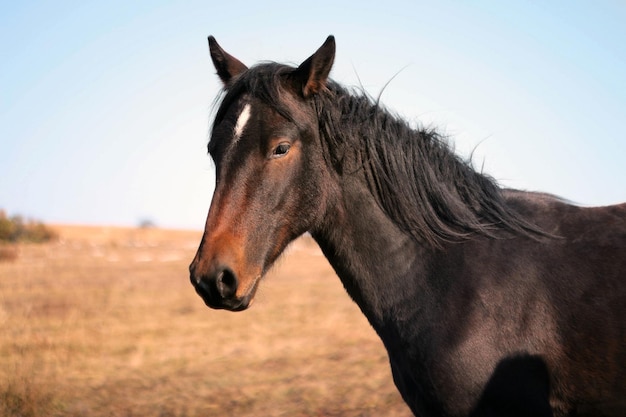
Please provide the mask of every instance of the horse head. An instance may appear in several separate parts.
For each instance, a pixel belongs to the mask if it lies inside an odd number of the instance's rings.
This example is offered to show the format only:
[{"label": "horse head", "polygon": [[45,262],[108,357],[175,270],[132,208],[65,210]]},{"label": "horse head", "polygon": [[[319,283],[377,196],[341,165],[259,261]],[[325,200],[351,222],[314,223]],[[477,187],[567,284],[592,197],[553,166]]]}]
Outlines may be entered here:
[{"label": "horse head", "polygon": [[216,185],[200,246],[190,268],[190,279],[197,292],[209,307],[238,311],[246,309],[253,300],[261,278],[290,242],[313,227],[324,215],[329,179],[329,171],[321,168],[325,165],[315,111],[310,101],[325,88],[335,53],[334,37],[330,36],[320,48],[297,68],[276,64],[261,64],[250,68],[223,50],[213,37],[209,37],[210,54],[218,75],[224,86],[225,94],[216,114],[208,147],[216,168]]}]

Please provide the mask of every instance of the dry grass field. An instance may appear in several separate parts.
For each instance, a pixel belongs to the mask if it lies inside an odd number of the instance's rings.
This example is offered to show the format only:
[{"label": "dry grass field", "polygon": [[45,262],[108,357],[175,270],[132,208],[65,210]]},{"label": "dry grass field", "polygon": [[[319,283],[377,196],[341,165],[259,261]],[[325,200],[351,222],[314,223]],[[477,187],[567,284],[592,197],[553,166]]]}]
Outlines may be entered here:
[{"label": "dry grass field", "polygon": [[0,416],[159,416],[411,416],[394,387],[383,346],[312,241],[305,238],[298,240],[263,282],[253,306],[247,311],[235,313],[207,309],[189,284],[187,268],[200,239],[201,232],[95,227],[57,226],[60,239],[54,243],[20,245],[14,255],[0,261]]}]

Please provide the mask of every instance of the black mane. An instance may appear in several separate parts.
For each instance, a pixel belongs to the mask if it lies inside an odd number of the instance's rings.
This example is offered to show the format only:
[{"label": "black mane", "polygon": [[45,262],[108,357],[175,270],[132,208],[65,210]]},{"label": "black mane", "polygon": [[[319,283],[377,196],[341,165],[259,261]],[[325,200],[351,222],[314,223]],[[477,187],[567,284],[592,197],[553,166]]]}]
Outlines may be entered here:
[{"label": "black mane", "polygon": [[[547,235],[507,205],[500,188],[494,179],[473,169],[470,161],[464,161],[451,150],[445,138],[434,129],[414,128],[384,108],[367,94],[351,91],[330,80],[326,89],[308,101],[316,113],[321,137],[327,156],[336,169],[342,169],[348,152],[354,152],[359,164],[357,171],[363,170],[372,193],[382,208],[396,224],[418,241],[439,248],[443,242],[458,242],[477,234],[490,237],[501,237],[509,235],[521,235],[535,238]],[[287,119],[296,122],[290,107],[294,99],[287,91],[289,77],[295,68],[275,63],[264,63],[251,68],[236,78],[228,88],[216,117],[217,122],[225,110],[242,94],[249,94],[263,101]]]}]

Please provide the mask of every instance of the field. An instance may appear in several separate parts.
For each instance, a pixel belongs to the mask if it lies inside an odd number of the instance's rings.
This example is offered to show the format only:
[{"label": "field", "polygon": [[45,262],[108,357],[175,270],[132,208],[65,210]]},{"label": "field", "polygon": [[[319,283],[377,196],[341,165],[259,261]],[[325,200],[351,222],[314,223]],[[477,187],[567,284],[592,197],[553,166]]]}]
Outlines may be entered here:
[{"label": "field", "polygon": [[411,416],[392,383],[386,353],[380,341],[348,295],[313,241],[304,237],[294,243],[261,285],[254,305],[247,311],[236,313],[208,309],[194,292],[188,280],[188,267],[200,239],[201,232],[101,227],[56,226],[60,239],[54,243],[19,245],[15,255],[0,261],[0,416],[121,416],[125,417],[258,416]]}]

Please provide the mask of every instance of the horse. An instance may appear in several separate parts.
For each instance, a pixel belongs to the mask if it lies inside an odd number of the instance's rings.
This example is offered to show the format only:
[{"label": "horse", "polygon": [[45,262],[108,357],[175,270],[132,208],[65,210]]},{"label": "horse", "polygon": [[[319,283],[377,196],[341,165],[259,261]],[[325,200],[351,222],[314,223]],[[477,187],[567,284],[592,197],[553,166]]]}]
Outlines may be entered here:
[{"label": "horse", "polygon": [[503,188],[493,179],[453,152],[447,138],[435,129],[413,126],[358,89],[345,87],[329,78],[337,47],[331,35],[318,50],[296,67],[268,61],[248,67],[209,37],[210,56],[224,89],[216,101],[217,108],[207,149],[215,165],[216,184],[201,242],[190,267],[190,280],[207,307],[241,312],[250,306],[263,276],[291,241],[308,232],[318,244],[347,291],[381,339],[387,351],[394,383],[415,416],[626,416],[626,204],[585,208],[551,195]]}]

